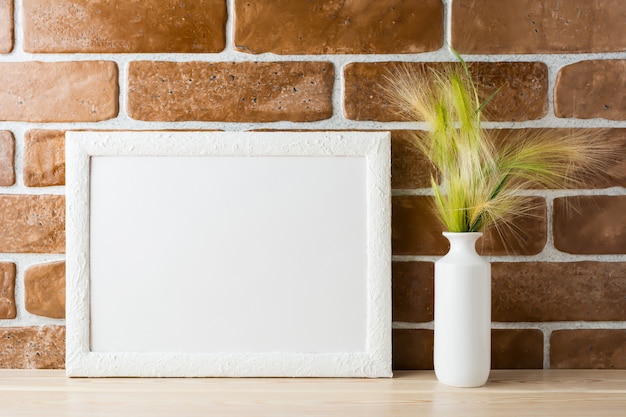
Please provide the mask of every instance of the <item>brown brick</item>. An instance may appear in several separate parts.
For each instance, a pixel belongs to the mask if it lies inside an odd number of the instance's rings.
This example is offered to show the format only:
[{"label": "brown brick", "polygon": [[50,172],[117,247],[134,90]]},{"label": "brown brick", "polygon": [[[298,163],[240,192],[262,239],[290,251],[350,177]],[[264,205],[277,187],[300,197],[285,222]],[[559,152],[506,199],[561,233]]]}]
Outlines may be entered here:
[{"label": "brown brick", "polygon": [[432,330],[412,329],[394,329],[392,335],[392,368],[398,370],[429,370],[433,369],[433,351],[434,335]]},{"label": "brown brick", "polygon": [[0,186],[12,186],[15,182],[15,169],[14,167],[15,141],[12,133],[8,131],[0,131]]},{"label": "brown brick", "polygon": [[512,219],[511,224],[501,225],[499,230],[493,227],[486,230],[482,239],[476,244],[478,252],[484,255],[504,256],[509,255],[535,255],[541,252],[544,248],[547,241],[547,206],[544,198],[538,197],[528,197],[526,200],[529,208],[529,212],[522,216]]},{"label": "brown brick", "polygon": [[492,263],[492,320],[502,322],[586,321],[626,321],[626,304],[623,297],[626,292],[626,263],[614,262],[519,262],[515,263]]},{"label": "brown brick", "polygon": [[0,319],[11,319],[15,318],[17,314],[15,302],[15,291],[16,265],[11,262],[0,262]]},{"label": "brown brick", "polygon": [[26,269],[24,273],[25,297],[25,306],[27,311],[33,314],[53,318],[65,318],[65,294],[66,290],[65,279],[65,261],[59,261],[50,263],[31,266]]},{"label": "brown brick", "polygon": [[244,0],[235,0],[235,31],[234,35],[236,48],[241,51],[255,53],[298,54],[380,54],[417,53],[436,50],[443,45],[443,3],[439,0],[424,0],[417,2],[394,0],[371,2],[336,0],[328,0],[313,2],[307,2],[288,0],[259,0],[252,2]]},{"label": "brown brick", "polygon": [[452,46],[461,53],[476,54],[572,53],[595,52],[614,52],[626,50],[626,37],[622,36],[626,12],[626,4],[620,0],[604,0],[600,1],[576,0],[563,1],[559,0],[454,0],[452,4]]},{"label": "brown brick", "polygon": [[427,188],[431,186],[430,178],[434,175],[436,178],[436,172],[430,163],[425,157],[411,142],[412,132],[408,131],[391,131],[391,152],[392,156],[391,161],[391,183],[393,189],[404,189]]},{"label": "brown brick", "polygon": [[[543,334],[540,330],[512,329],[492,330],[492,369],[541,369],[543,365]],[[392,365],[395,370],[426,370],[433,369],[433,356],[434,334],[433,330],[419,329],[393,329],[393,342]]]},{"label": "brown brick", "polygon": [[65,198],[61,195],[0,195],[0,231],[0,252],[17,253],[65,253]]},{"label": "brown brick", "polygon": [[433,308],[434,298],[433,263],[429,262],[394,262],[392,265],[392,291],[393,295],[392,310],[393,321],[406,322],[428,322],[433,320]]},{"label": "brown brick", "polygon": [[600,188],[616,186],[626,187],[626,129],[603,129],[603,131],[606,135],[606,138],[614,143],[615,149],[615,161],[608,168],[605,173],[597,175],[589,182],[589,186],[595,188]]},{"label": "brown brick", "polygon": [[[397,196],[392,198],[392,247],[394,255],[443,255],[448,251],[449,245],[446,238],[440,235],[445,229],[432,210],[431,197],[423,196]],[[528,197],[529,205],[536,206],[530,213],[514,220],[512,226],[504,226],[502,236],[493,229],[487,230],[483,238],[476,243],[477,250],[483,255],[533,255],[542,251],[547,239],[547,225],[545,200],[537,197]]]},{"label": "brown brick", "polygon": [[544,63],[536,62],[498,62],[496,63],[482,63],[472,64],[473,71],[477,82],[484,94],[490,94],[500,88],[500,90],[486,107],[485,112],[488,120],[499,121],[519,121],[540,119],[547,115],[549,105],[548,100],[548,68]]},{"label": "brown brick", "polygon": [[492,332],[492,369],[543,369],[543,334],[540,330],[530,329],[494,329]]},{"label": "brown brick", "polygon": [[441,233],[445,230],[443,225],[432,211],[431,198],[424,196],[397,196],[392,198],[392,251],[394,255],[443,255],[448,251],[449,245],[445,237]]},{"label": "brown brick", "polygon": [[[473,74],[483,94],[489,95],[499,88],[502,88],[485,109],[490,121],[518,121],[539,119],[547,115],[548,103],[548,70],[545,64],[537,62],[500,62],[498,63],[470,63]],[[394,62],[379,62],[377,63],[353,63],[346,65],[344,72],[345,82],[344,113],[347,118],[355,120],[398,121],[403,119],[389,104],[385,96],[385,90],[389,84],[387,78],[400,63]],[[408,65],[418,71],[425,67],[438,65],[439,64],[405,63],[401,65]]]},{"label": "brown brick", "polygon": [[579,118],[583,119],[600,118],[611,120],[626,120],[626,103],[616,91],[623,91],[626,87],[626,60],[592,60],[579,62],[563,67],[557,77],[555,89],[555,113],[557,117],[566,118]]},{"label": "brown brick", "polygon": [[31,187],[39,187],[65,185],[65,131],[32,129],[26,132],[24,139],[23,173],[25,185]]},{"label": "brown brick", "polygon": [[129,65],[129,115],[134,119],[152,121],[187,121],[191,120],[208,121],[251,122],[292,121],[315,121],[329,118],[332,114],[332,92],[334,80],[334,66],[327,62],[249,62],[227,63],[187,62],[180,63],[139,61]]},{"label": "brown brick", "polygon": [[579,196],[558,198],[554,200],[554,244],[557,249],[568,253],[579,254],[626,254],[626,196],[599,196]]},{"label": "brown brick", "polygon": [[563,369],[573,368],[580,369],[626,369],[626,329],[586,329],[584,330],[561,330],[552,332],[550,344],[550,368]]},{"label": "brown brick", "polygon": [[220,52],[225,46],[226,0],[193,0],[164,2],[159,0],[94,2],[86,0],[68,0],[61,2],[54,0],[24,0],[23,6],[24,24],[24,48],[26,52],[45,53],[139,53],[162,52],[194,53],[203,52]]},{"label": "brown brick", "polygon": [[13,31],[14,27],[13,20],[13,0],[0,0],[0,53],[8,53],[12,51],[14,38]]},{"label": "brown brick", "polygon": [[118,112],[118,71],[115,62],[95,61],[47,62],[22,62],[0,63],[0,73],[4,79],[0,89],[0,120],[36,122],[93,122],[114,118]]},{"label": "brown brick", "polygon": [[44,326],[42,327],[28,327],[0,328],[0,368],[5,369],[60,369],[65,367],[65,326]]}]

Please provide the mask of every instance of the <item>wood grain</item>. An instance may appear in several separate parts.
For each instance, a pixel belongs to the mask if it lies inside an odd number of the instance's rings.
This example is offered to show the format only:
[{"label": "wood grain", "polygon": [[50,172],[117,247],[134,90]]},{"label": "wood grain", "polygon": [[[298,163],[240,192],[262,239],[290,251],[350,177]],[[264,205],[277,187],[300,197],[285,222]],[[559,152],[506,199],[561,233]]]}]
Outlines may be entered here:
[{"label": "wood grain", "polygon": [[439,384],[431,371],[397,372],[393,379],[164,379],[119,378],[101,379],[68,379],[62,371],[38,370],[0,370],[0,409],[3,416],[133,416],[336,416],[481,416],[624,416],[626,409],[626,371],[568,370],[519,370],[493,371],[488,384],[482,388],[468,389],[452,388]]}]

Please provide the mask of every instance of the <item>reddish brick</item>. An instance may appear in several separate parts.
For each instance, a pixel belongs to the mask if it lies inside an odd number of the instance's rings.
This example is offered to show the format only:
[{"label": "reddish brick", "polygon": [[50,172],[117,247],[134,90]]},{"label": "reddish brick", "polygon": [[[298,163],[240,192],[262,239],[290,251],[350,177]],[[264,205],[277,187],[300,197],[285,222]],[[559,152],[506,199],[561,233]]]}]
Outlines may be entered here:
[{"label": "reddish brick", "polygon": [[593,60],[579,62],[563,67],[557,77],[555,92],[555,113],[557,117],[568,118],[579,118],[583,119],[600,118],[611,120],[626,120],[626,102],[621,95],[614,92],[626,89],[626,60]]},{"label": "reddish brick", "polygon": [[412,329],[394,329],[392,335],[392,368],[398,370],[413,370],[417,369],[422,370],[429,370],[433,369],[433,354],[434,334],[432,330]]},{"label": "reddish brick", "polygon": [[0,231],[0,252],[17,253],[65,253],[65,198],[61,195],[0,195]]},{"label": "reddish brick", "polygon": [[604,0],[600,1],[574,0],[563,1],[559,0],[453,0],[452,5],[452,46],[461,53],[476,54],[496,54],[614,52],[626,50],[626,38],[622,34],[626,17],[626,4],[621,0]]},{"label": "reddish brick", "polygon": [[164,2],[159,0],[90,2],[85,0],[66,0],[62,2],[54,0],[23,0],[24,51],[39,53],[74,53],[79,52],[102,53],[130,53],[175,52],[180,53],[219,52],[225,48],[226,0],[193,0]]},{"label": "reddish brick", "polygon": [[565,252],[576,254],[626,254],[626,196],[599,196],[582,196],[558,198],[554,200],[554,219],[553,223],[555,248]]},{"label": "reddish brick", "polygon": [[15,302],[15,289],[16,265],[11,262],[0,262],[0,319],[11,319],[15,318],[17,314]]},{"label": "reddish brick", "polygon": [[[500,88],[498,93],[485,109],[490,121],[516,121],[540,119],[547,114],[548,104],[548,70],[545,64],[537,62],[510,62],[488,63],[470,63],[470,67],[483,94],[487,96]],[[346,65],[344,72],[345,82],[344,113],[347,118],[355,120],[395,121],[404,120],[388,103],[385,90],[389,84],[388,78],[399,65],[407,65],[417,71],[439,64],[384,62],[375,63],[353,63]]]},{"label": "reddish brick", "polygon": [[414,132],[406,131],[391,131],[391,152],[392,156],[391,161],[391,183],[393,189],[404,189],[427,188],[431,187],[431,176],[437,177],[436,173],[433,167],[421,152],[411,143]]},{"label": "reddish brick", "polygon": [[65,367],[65,326],[44,326],[42,327],[28,327],[0,328],[0,368],[5,369],[60,369]]},{"label": "reddish brick", "polygon": [[332,92],[334,80],[334,66],[327,62],[249,62],[227,63],[187,62],[158,62],[140,61],[131,63],[129,67],[129,95],[128,110],[131,117],[139,120],[158,121],[186,121],[190,120],[243,122],[300,121],[314,121],[329,118],[332,114]]},{"label": "reddish brick", "polygon": [[0,120],[36,122],[93,122],[114,118],[118,112],[118,72],[115,62],[95,61],[77,61],[73,62],[10,62],[0,63],[0,72],[3,82],[0,88]]},{"label": "reddish brick", "polygon": [[433,309],[434,297],[433,264],[429,262],[394,262],[392,265],[392,286],[393,300],[392,304],[393,308],[392,316],[394,321],[405,322],[428,322],[433,320]]},{"label": "reddish brick", "polygon": [[53,130],[41,130],[36,129],[27,131],[24,138],[25,145],[23,160],[23,173],[25,186],[36,187],[65,185],[65,132]]},{"label": "reddish brick", "polygon": [[12,133],[8,131],[0,131],[0,186],[12,186],[15,182],[15,169],[14,167],[15,141]]},{"label": "reddish brick", "polygon": [[626,321],[626,304],[623,299],[626,292],[626,263],[612,262],[518,262],[514,263],[492,263],[492,321],[507,322],[585,321]]},{"label": "reddish brick", "polygon": [[[397,196],[392,198],[392,247],[394,255],[442,255],[448,252],[449,246],[446,238],[441,235],[445,228],[433,212],[431,196]],[[503,226],[502,235],[493,229],[487,230],[483,238],[477,242],[477,250],[483,255],[531,255],[541,252],[547,239],[547,225],[545,200],[541,198],[528,197],[529,205],[536,207],[526,215],[514,219],[511,226]]]},{"label": "reddish brick", "polygon": [[626,329],[620,329],[612,330],[608,329],[583,329],[579,330],[566,330],[554,331],[551,336],[550,345],[550,368],[563,369],[573,368],[582,369],[626,369]]},{"label": "reddish brick", "polygon": [[66,288],[65,261],[59,261],[45,264],[34,265],[27,268],[24,273],[25,299],[25,304],[26,310],[33,314],[53,318],[65,318],[65,298]]},{"label": "reddish brick", "polygon": [[235,0],[235,44],[237,49],[244,52],[258,53],[295,54],[361,54],[374,53],[379,54],[416,53],[437,50],[443,45],[443,3],[439,0],[424,0],[417,2],[394,0],[375,2],[328,0],[313,2],[307,2],[288,0],[257,0],[253,2],[242,0]]},{"label": "reddish brick", "polygon": [[14,39],[13,31],[14,27],[13,20],[13,0],[0,0],[0,53],[8,53],[12,51]]},{"label": "reddish brick", "polygon": [[492,369],[543,369],[543,334],[540,330],[528,329],[496,329],[492,331]]}]

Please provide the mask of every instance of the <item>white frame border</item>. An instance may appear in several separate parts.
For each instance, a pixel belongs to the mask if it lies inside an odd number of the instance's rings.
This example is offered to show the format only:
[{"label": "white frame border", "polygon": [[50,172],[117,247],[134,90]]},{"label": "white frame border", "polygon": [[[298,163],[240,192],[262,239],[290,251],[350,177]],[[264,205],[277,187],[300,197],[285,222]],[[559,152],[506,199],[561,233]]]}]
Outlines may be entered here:
[{"label": "white frame border", "polygon": [[[66,374],[72,377],[116,377],[125,376],[148,377],[391,377],[391,255],[390,132],[158,132],[119,131],[115,132],[66,132],[67,265]],[[90,270],[89,262],[90,160],[93,156],[365,156],[367,168],[367,252],[368,260],[367,287],[366,352],[324,353],[174,353],[90,352],[89,288]]]}]

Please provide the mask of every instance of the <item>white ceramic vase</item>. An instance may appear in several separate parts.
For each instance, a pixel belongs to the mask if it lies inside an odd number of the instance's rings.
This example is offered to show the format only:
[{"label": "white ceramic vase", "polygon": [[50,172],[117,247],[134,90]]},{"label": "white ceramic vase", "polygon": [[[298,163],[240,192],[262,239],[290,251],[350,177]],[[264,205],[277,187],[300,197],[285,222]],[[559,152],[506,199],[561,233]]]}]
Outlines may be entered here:
[{"label": "white ceramic vase", "polygon": [[443,232],[444,236],[450,241],[450,251],[435,263],[434,340],[434,368],[438,380],[444,384],[459,387],[475,387],[484,385],[488,379],[491,363],[491,265],[476,253],[475,244],[482,233],[455,233]]}]

